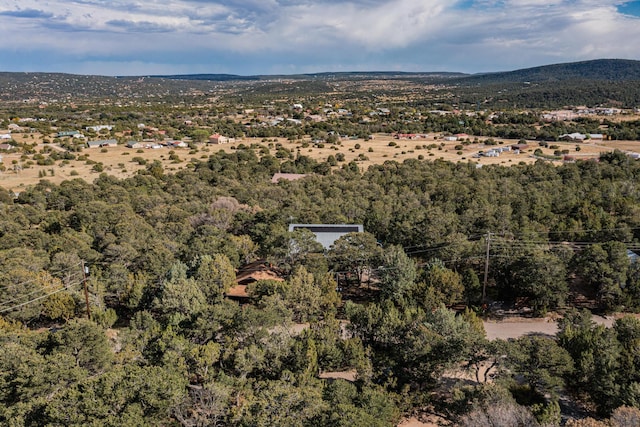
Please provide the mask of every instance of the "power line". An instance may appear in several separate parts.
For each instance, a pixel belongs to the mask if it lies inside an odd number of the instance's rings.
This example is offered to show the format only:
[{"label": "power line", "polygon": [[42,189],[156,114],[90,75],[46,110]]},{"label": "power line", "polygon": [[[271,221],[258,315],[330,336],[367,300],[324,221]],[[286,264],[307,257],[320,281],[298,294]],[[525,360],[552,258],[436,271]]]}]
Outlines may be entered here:
[{"label": "power line", "polygon": [[[12,290],[18,287],[33,283],[34,282],[35,282],[41,279],[38,277],[31,279],[30,279],[23,282],[7,285],[3,285],[4,290]],[[54,273],[61,273],[69,271],[76,267],[81,265],[82,263],[80,262],[78,263],[70,266],[64,269],[55,271],[52,272]],[[55,277],[52,273],[51,271],[46,270],[42,270],[50,274]],[[37,274],[39,273],[34,273]]]},{"label": "power line", "polygon": [[68,289],[83,282],[74,282],[66,286],[44,295],[11,307],[0,309],[0,314],[3,313],[8,312],[27,305],[32,303],[46,298],[50,296]]}]

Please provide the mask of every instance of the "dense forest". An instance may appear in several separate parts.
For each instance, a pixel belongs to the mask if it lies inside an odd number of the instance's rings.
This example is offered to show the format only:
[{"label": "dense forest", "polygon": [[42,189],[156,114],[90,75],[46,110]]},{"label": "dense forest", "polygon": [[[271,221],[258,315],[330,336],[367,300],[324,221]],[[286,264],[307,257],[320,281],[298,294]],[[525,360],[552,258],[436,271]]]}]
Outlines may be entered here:
[{"label": "dense forest", "polygon": [[[390,161],[363,171],[353,162],[331,171],[308,157],[277,158],[256,147],[241,146],[232,153],[219,152],[176,174],[167,174],[156,161],[131,178],[119,179],[103,174],[91,184],[77,178],[55,185],[44,180],[15,196],[7,191],[0,192],[0,421],[10,426],[163,425],[190,426],[394,426],[403,414],[434,412],[458,425],[559,425],[571,417],[568,407],[581,407],[578,418],[593,417],[589,425],[631,425],[640,407],[640,320],[627,315],[608,328],[594,324],[584,306],[601,313],[640,311],[640,265],[634,257],[640,235],[640,163],[619,152],[603,154],[598,161],[581,161],[556,167],[544,162],[506,167],[412,160],[401,163]],[[528,309],[536,316],[553,311],[562,314],[558,339],[531,335],[508,341],[486,339],[481,319],[501,304]],[[257,260],[274,267],[285,280],[259,280],[248,287],[249,299],[241,303],[226,296],[235,282],[235,270]],[[325,251],[307,230],[288,232],[288,223],[362,223],[366,232],[346,234]],[[270,182],[272,174],[285,171],[309,174],[303,180]],[[443,382],[444,372],[467,371],[474,380]],[[321,373],[355,371],[355,380],[325,378]]]}]

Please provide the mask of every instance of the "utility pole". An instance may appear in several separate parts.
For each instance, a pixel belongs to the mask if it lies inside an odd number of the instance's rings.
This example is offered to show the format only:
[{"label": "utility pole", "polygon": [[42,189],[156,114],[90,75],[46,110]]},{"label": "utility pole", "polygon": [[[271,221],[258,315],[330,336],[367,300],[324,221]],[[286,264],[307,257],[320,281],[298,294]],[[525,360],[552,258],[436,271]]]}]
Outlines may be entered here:
[{"label": "utility pole", "polygon": [[82,263],[83,281],[84,293],[86,305],[87,316],[90,321],[91,318],[91,314],[89,302],[87,283],[87,279],[88,267],[85,266],[84,261],[82,261]]},{"label": "utility pole", "polygon": [[486,289],[488,281],[489,262],[490,250],[490,246],[491,232],[487,232],[486,241],[486,255],[485,262],[484,277],[482,293],[482,303],[486,302]]}]

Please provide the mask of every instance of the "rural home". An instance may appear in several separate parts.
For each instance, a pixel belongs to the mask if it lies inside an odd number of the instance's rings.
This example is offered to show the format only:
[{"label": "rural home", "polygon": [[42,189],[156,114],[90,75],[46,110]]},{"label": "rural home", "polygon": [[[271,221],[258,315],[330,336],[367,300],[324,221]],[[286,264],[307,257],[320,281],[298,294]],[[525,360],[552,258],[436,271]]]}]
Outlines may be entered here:
[{"label": "rural home", "polygon": [[414,133],[409,134],[399,133],[394,135],[395,140],[396,139],[407,139],[411,140],[418,139],[426,139],[428,135],[424,134],[412,134]]},{"label": "rural home", "polygon": [[110,140],[104,140],[88,141],[87,143],[87,147],[90,148],[111,147],[116,147],[117,145],[117,140],[113,139],[108,139]]},{"label": "rural home", "polygon": [[313,233],[316,237],[316,239],[325,249],[329,249],[337,239],[346,234],[352,232],[364,232],[364,227],[360,224],[290,224],[288,230],[290,233],[298,229],[307,229]]},{"label": "rural home", "polygon": [[586,139],[588,137],[584,134],[579,133],[575,133],[559,135],[559,139],[564,140],[574,140],[582,141]]},{"label": "rural home", "polygon": [[235,138],[230,138],[216,133],[216,134],[211,135],[209,138],[209,143],[214,144],[220,144],[233,143],[235,142]]},{"label": "rural home", "polygon": [[188,144],[183,141],[174,140],[166,142],[167,147],[184,148],[188,147]]},{"label": "rural home", "polygon": [[132,140],[131,140],[126,143],[126,147],[129,148],[135,149],[140,148],[142,148],[142,144],[140,142]]},{"label": "rural home", "polygon": [[97,125],[95,126],[91,126],[85,127],[85,130],[90,131],[98,132],[104,129],[111,131],[113,128],[113,126],[111,125]]},{"label": "rural home", "polygon": [[82,133],[76,130],[71,130],[73,131],[61,131],[56,134],[57,139],[58,138],[67,137],[84,138],[84,135],[80,134]]},{"label": "rural home", "polygon": [[258,260],[241,267],[236,273],[236,284],[230,288],[226,295],[229,298],[242,300],[248,298],[249,296],[246,291],[247,286],[252,283],[262,280],[271,280],[283,282],[284,280],[280,271],[269,263],[262,259],[263,260]]},{"label": "rural home", "polygon": [[0,134],[0,140],[11,140],[12,138],[11,134],[9,133],[5,134]]}]

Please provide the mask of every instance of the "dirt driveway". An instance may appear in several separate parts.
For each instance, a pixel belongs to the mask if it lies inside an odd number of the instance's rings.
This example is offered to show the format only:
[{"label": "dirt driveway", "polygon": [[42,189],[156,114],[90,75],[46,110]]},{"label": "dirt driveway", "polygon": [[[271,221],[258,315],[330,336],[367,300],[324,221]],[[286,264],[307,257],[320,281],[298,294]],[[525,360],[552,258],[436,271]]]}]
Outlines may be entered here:
[{"label": "dirt driveway", "polygon": [[[501,339],[517,338],[524,335],[538,334],[543,335],[554,336],[558,331],[558,325],[555,319],[549,318],[533,319],[535,318],[514,318],[514,319],[495,321],[484,321],[484,326],[488,340]],[[615,319],[612,317],[603,317],[594,315],[592,318],[598,324],[603,324],[608,327],[612,326]]]}]

